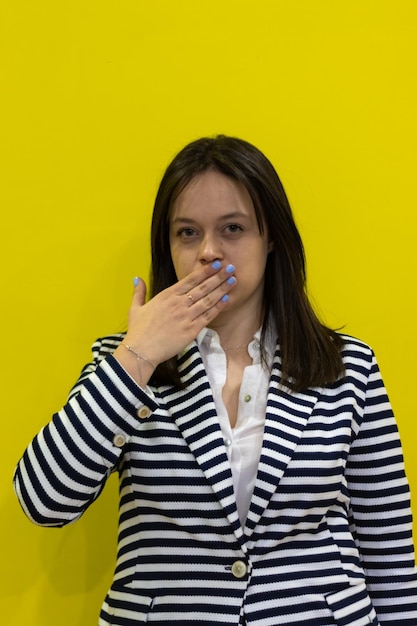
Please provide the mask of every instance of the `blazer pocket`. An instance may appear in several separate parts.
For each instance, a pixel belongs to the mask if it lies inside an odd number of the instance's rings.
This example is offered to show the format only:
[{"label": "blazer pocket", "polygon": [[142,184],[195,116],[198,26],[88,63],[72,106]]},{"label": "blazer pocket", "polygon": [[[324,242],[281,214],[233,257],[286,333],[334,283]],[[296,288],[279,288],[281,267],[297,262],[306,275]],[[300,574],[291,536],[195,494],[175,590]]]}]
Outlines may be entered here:
[{"label": "blazer pocket", "polygon": [[110,626],[123,624],[123,626],[136,626],[139,624],[147,623],[150,610],[154,599],[150,596],[142,595],[135,589],[118,585],[113,585],[110,589],[104,601],[100,615],[99,626]]},{"label": "blazer pocket", "polygon": [[376,613],[366,587],[365,583],[361,582],[360,583],[351,585],[341,590],[324,595],[329,608],[332,612],[337,626],[371,626],[380,626]]}]

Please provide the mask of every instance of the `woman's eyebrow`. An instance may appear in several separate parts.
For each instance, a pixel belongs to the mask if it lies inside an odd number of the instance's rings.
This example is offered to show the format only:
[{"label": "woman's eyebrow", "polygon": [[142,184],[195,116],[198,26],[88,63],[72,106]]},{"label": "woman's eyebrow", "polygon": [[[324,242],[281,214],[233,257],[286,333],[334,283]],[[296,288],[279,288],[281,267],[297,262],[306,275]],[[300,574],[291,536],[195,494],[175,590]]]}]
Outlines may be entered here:
[{"label": "woman's eyebrow", "polygon": [[[234,212],[222,215],[219,218],[219,220],[242,219],[249,217],[246,213],[239,211]],[[178,216],[173,219],[171,223],[180,223],[178,222],[189,224],[195,224],[198,220],[185,216]]]}]

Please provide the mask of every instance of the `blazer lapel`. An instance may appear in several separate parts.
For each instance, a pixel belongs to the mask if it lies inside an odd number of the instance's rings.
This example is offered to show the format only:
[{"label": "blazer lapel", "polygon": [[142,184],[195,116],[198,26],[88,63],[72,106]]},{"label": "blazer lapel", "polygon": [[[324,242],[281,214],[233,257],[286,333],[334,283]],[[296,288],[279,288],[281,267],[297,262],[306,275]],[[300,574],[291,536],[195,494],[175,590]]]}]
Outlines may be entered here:
[{"label": "blazer lapel", "polygon": [[211,485],[238,539],[242,540],[243,532],[238,515],[235,498],[231,471],[228,459],[211,389],[198,348],[196,343],[192,343],[179,355],[179,373],[186,388],[173,391],[171,387],[168,394],[161,392],[171,414],[207,480]]},{"label": "blazer lapel", "polygon": [[182,352],[179,358],[179,373],[186,388],[173,391],[171,387],[160,390],[168,409],[176,423],[207,480],[211,485],[223,509],[242,548],[246,549],[245,542],[251,535],[256,525],[260,520],[286,469],[302,436],[308,420],[321,393],[321,388],[309,389],[301,393],[291,393],[281,385],[280,354],[276,353],[271,375],[268,395],[263,444],[259,464],[253,495],[244,532],[241,526],[237,510],[231,471],[210,386],[198,348],[195,341]]},{"label": "blazer lapel", "polygon": [[281,385],[281,372],[279,351],[276,352],[270,381],[265,422],[263,443],[252,500],[246,524],[245,533],[246,539],[250,536],[268,505],[272,496],[279,486],[280,481],[287,467],[302,436],[308,420],[321,393],[321,388],[312,388],[300,393],[291,392]]}]

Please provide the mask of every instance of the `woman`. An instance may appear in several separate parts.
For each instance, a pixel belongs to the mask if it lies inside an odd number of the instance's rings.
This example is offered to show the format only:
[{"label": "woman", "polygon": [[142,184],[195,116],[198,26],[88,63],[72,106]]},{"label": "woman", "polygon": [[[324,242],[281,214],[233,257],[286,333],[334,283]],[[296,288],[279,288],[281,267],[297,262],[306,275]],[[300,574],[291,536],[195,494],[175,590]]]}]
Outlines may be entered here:
[{"label": "woman", "polygon": [[168,626],[183,624],[216,625],[293,626],[401,626],[417,624],[417,578],[412,547],[409,493],[396,426],[372,350],[362,342],[333,332],[319,322],[306,297],[304,250],[285,194],[274,168],[261,152],[243,140],[222,136],[197,140],[184,148],[168,167],[157,194],[152,225],[152,293],[147,303],[144,282],[136,279],[127,333],[99,339],[93,347],[94,361],[85,367],[65,406],[29,445],[16,470],[15,488],[26,514],[37,524],[59,526],[76,520],[100,493],[109,474],[117,469],[120,476],[120,518],[118,559],[113,583],[102,607],[99,624],[129,626],[144,623]]}]

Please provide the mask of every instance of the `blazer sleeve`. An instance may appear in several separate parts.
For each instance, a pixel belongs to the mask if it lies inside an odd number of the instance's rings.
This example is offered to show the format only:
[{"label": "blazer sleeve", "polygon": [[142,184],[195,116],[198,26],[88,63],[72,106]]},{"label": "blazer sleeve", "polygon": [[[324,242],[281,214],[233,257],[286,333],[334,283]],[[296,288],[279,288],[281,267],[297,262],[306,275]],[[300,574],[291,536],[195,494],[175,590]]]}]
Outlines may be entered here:
[{"label": "blazer sleeve", "polygon": [[111,354],[121,339],[116,338],[98,340],[93,347],[93,361],[83,368],[79,380],[72,390],[68,402],[36,436],[26,449],[15,470],[14,485],[17,496],[25,513],[34,523],[44,526],[61,526],[77,520],[101,492],[109,475],[117,466],[124,447],[135,432],[138,418],[137,412],[145,406],[152,412],[158,407],[152,395],[140,388]]},{"label": "blazer sleeve", "polygon": [[417,581],[412,536],[412,519],[409,488],[405,473],[399,433],[375,357],[371,351],[370,369],[367,381],[362,421],[357,435],[351,447],[346,474],[351,502],[352,530],[361,555],[369,592],[382,626],[403,626],[417,624]]}]

